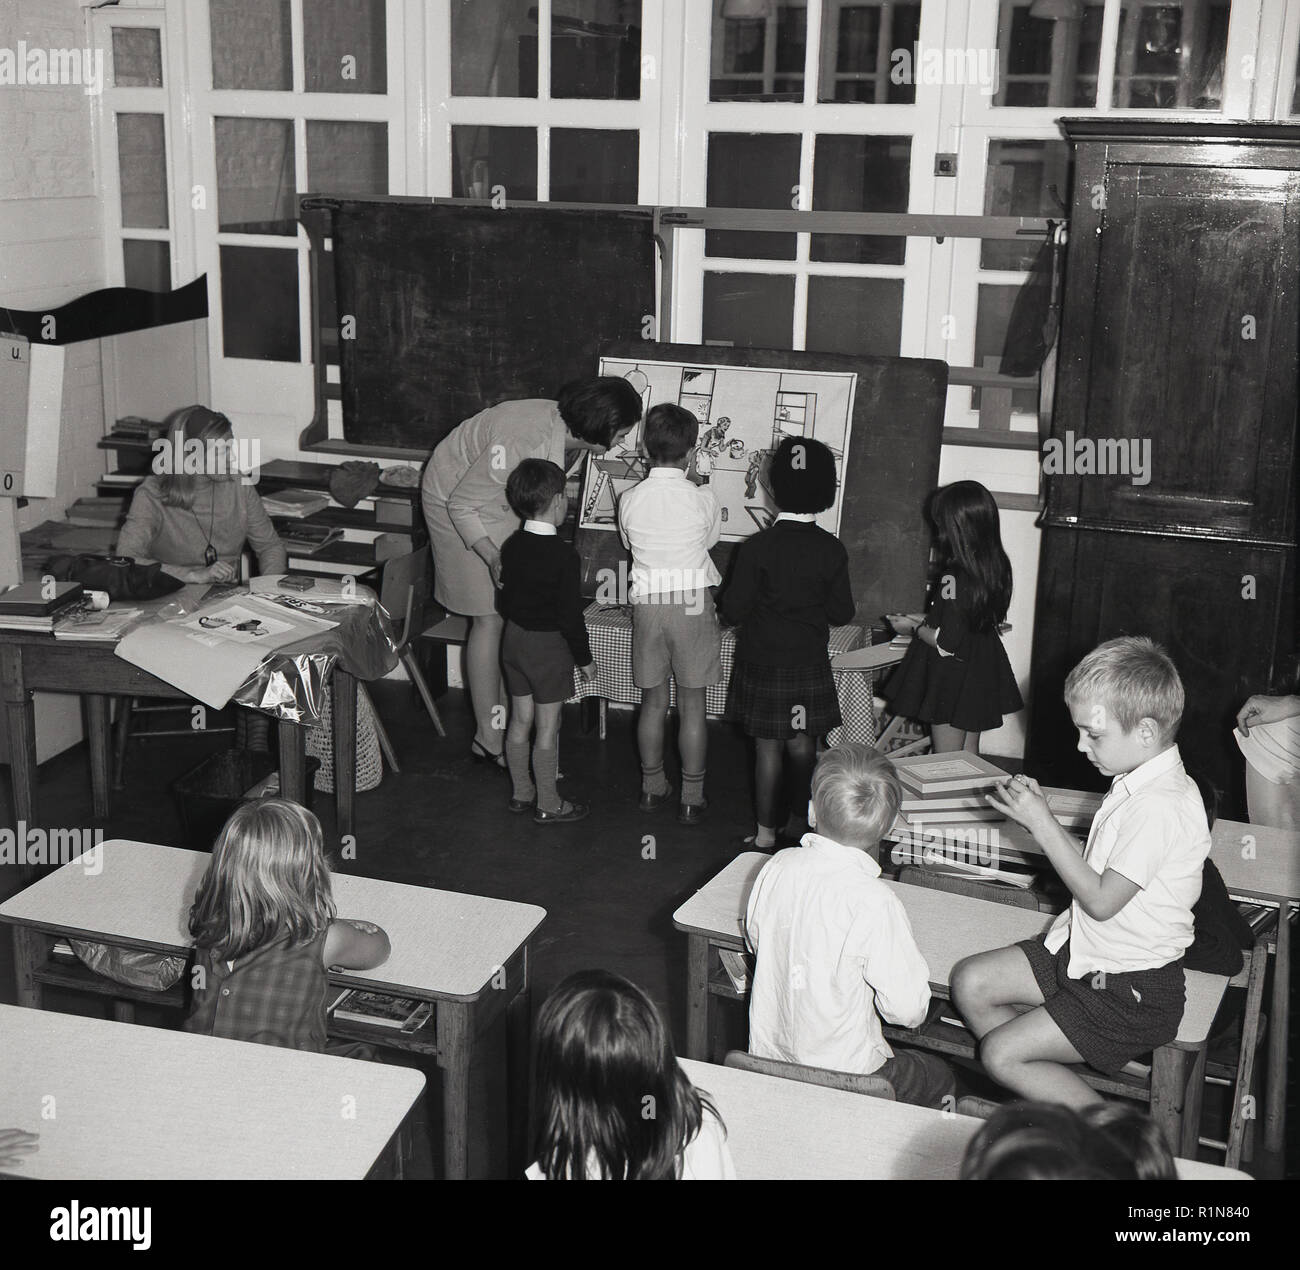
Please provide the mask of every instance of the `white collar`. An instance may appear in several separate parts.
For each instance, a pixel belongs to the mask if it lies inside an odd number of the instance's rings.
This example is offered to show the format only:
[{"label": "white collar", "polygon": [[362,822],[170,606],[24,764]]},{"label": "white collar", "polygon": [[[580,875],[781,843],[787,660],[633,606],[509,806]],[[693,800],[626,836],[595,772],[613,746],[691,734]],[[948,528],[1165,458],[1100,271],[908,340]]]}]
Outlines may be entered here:
[{"label": "white collar", "polygon": [[557,526],[549,522],[529,519],[524,521],[523,528],[524,532],[530,533],[540,536],[557,536]]},{"label": "white collar", "polygon": [[1181,765],[1181,757],[1178,745],[1174,744],[1164,751],[1127,772],[1115,778],[1112,788],[1122,785],[1126,793],[1130,796],[1143,786]]},{"label": "white collar", "polygon": [[775,518],[775,522],[785,521],[799,523],[815,523],[816,519],[816,514],[808,514],[781,512]]},{"label": "white collar", "polygon": [[648,469],[648,478],[672,479],[677,478],[686,479],[686,470],[673,466],[665,467],[652,467]]},{"label": "white collar", "polygon": [[837,853],[847,853],[860,858],[863,870],[871,877],[879,877],[881,873],[880,865],[865,851],[835,841],[815,832],[809,832],[801,837],[801,846],[805,848],[822,849]]}]

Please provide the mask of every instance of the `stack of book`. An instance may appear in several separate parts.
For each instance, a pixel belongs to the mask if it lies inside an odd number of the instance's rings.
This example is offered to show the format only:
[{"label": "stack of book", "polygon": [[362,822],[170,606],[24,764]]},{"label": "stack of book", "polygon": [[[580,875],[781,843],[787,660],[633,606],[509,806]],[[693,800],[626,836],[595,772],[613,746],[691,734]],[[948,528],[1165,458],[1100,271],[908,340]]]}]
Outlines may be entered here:
[{"label": "stack of book", "polygon": [[907,794],[928,800],[938,796],[963,796],[968,798],[984,793],[1008,778],[1009,773],[977,754],[962,751],[958,752],[918,754],[890,759]]},{"label": "stack of book", "polygon": [[358,989],[349,989],[340,994],[329,1007],[330,1014],[337,1019],[395,1030],[408,1034],[418,1031],[432,1016],[433,1006],[431,1002],[391,996]]},{"label": "stack of book", "polygon": [[123,521],[126,506],[121,498],[107,497],[83,497],[77,499],[68,509],[66,515],[67,522],[72,525],[95,528],[116,528]]},{"label": "stack of book", "polygon": [[110,437],[117,440],[146,442],[150,443],[165,432],[166,426],[164,422],[151,420],[136,416],[124,416],[117,419],[110,433]]},{"label": "stack of book", "polygon": [[97,610],[88,607],[76,606],[60,617],[52,630],[56,639],[69,639],[116,643],[141,618],[142,610],[133,608]]},{"label": "stack of book", "polygon": [[344,536],[342,528],[292,521],[287,522],[276,519],[275,528],[290,555],[313,555]]},{"label": "stack of book", "polygon": [[20,584],[0,594],[0,629],[20,630],[50,633],[54,628],[55,622],[81,600],[84,588],[77,582],[55,582],[51,584],[38,581]]},{"label": "stack of book", "polygon": [[267,514],[273,518],[302,519],[324,510],[330,503],[329,495],[325,492],[302,489],[284,489],[262,495],[262,500]]}]

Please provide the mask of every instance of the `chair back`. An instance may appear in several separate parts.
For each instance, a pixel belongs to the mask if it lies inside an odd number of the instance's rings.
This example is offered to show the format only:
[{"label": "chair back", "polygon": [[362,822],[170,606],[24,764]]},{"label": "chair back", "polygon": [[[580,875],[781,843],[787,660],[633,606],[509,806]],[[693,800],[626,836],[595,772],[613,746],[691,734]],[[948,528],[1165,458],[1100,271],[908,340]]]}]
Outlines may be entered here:
[{"label": "chair back", "polygon": [[933,872],[918,865],[906,865],[901,868],[898,875],[898,882],[972,897],[1011,906],[1037,910],[1039,906],[1037,897],[1031,892],[1011,885]]},{"label": "chair back", "polygon": [[745,1051],[732,1050],[725,1056],[724,1065],[728,1067],[865,1095],[891,1101],[896,1101],[895,1090],[886,1078],[874,1075],[862,1075],[757,1057]]},{"label": "chair back", "polygon": [[427,580],[430,552],[427,545],[406,554],[392,557],[384,561],[380,600],[383,607],[393,621],[401,623],[398,641],[399,648],[406,648],[411,632],[412,618],[418,596],[421,602],[427,593]]}]

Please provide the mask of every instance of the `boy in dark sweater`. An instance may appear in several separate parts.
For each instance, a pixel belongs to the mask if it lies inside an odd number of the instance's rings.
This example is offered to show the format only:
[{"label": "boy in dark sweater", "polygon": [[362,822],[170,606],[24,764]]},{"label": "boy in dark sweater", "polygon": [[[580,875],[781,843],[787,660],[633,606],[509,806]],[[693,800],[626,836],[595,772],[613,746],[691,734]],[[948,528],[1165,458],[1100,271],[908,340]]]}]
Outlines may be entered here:
[{"label": "boy in dark sweater", "polygon": [[556,533],[568,513],[564,471],[555,463],[531,457],[520,462],[507,479],[506,494],[510,507],[525,523],[501,548],[502,582],[497,604],[505,623],[502,645],[502,666],[512,708],[504,747],[514,790],[508,809],[516,814],[532,811],[535,824],[573,823],[588,816],[589,804],[562,801],[557,791],[558,737],[563,701],[573,694],[573,672],[576,664],[588,683],[597,676],[583,616],[585,604],[580,592],[581,567],[578,553]]}]

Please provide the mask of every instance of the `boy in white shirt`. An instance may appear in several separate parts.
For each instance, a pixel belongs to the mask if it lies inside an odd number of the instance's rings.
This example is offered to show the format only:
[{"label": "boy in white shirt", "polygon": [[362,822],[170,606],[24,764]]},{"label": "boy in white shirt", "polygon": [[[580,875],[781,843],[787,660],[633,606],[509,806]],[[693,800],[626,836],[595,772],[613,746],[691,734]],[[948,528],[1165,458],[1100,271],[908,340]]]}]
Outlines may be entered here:
[{"label": "boy in white shirt", "polygon": [[699,421],[687,410],[665,402],[650,409],[643,424],[642,442],[651,467],[645,479],[621,496],[617,510],[621,539],[631,552],[630,597],[633,615],[632,658],[633,681],[643,691],[637,737],[642,771],[641,811],[654,811],[669,801],[673,792],[664,774],[664,749],[671,680],[676,682],[679,722],[678,742],[681,765],[679,823],[699,824],[708,805],[703,793],[707,750],[706,688],[722,680],[721,634],[711,589],[722,580],[708,552],[721,535],[721,508],[712,492],[687,479],[686,469],[699,432]]},{"label": "boy in white shirt", "polygon": [[1100,1098],[1071,1068],[1081,1062],[1112,1076],[1131,1060],[1175,1038],[1185,1002],[1183,955],[1193,940],[1192,909],[1200,894],[1203,863],[1211,850],[1208,823],[1199,788],[1184,769],[1175,739],[1184,706],[1184,690],[1175,666],[1164,650],[1147,638],[1126,637],[1105,642],[1086,656],[1065,680],[1065,699],[1079,734],[1078,747],[1113,783],[1093,822],[1084,853],[1053,817],[1036,781],[1020,775],[1003,783],[988,800],[1031,832],[1075,898],[1042,938],[967,958],[953,969],[952,997],[981,1044],[981,1061],[990,1075],[1023,1098],[1083,1107]]},{"label": "boy in white shirt", "polygon": [[890,762],[865,745],[850,743],[824,753],[813,774],[809,821],[816,831],[803,836],[802,846],[777,852],[755,881],[746,912],[746,941],[757,957],[750,1007],[750,1051],[753,1055],[853,1073],[879,1075],[889,1080],[899,1101],[952,1109],[955,1093],[953,1074],[941,1058],[918,1051],[893,1052],[882,1035],[881,1020],[911,1029],[924,1022],[930,1002],[929,969],[915,942],[904,906],[879,876],[879,839],[897,817],[901,792]]}]

